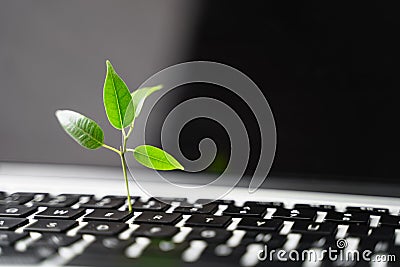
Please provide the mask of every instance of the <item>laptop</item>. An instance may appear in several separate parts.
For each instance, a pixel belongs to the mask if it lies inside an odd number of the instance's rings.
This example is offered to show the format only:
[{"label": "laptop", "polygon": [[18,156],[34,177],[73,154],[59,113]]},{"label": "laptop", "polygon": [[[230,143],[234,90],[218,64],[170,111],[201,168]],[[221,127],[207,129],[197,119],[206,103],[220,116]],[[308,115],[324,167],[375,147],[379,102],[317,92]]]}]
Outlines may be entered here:
[{"label": "laptop", "polygon": [[[130,1],[114,3],[95,1],[54,3],[46,1],[38,3],[5,2],[0,10],[1,24],[0,60],[1,64],[0,133],[0,265],[41,266],[326,266],[400,266],[400,182],[397,172],[398,135],[397,118],[398,83],[395,72],[398,42],[392,35],[399,29],[396,8],[389,3],[359,6],[354,3],[343,6],[324,3],[254,3],[165,1],[155,4],[150,1]],[[212,62],[242,73],[256,84],[267,104],[261,110],[260,119],[253,113],[251,92],[242,96],[215,83],[197,82],[179,85],[161,97],[155,93],[148,98],[138,119],[131,145],[149,144],[164,148],[185,163],[185,172],[157,172],[146,169],[128,159],[129,175],[133,212],[129,213],[119,159],[104,149],[92,151],[82,149],[63,132],[54,115],[57,108],[78,110],[101,123],[108,144],[117,146],[121,141],[117,131],[108,125],[102,102],[102,89],[105,72],[104,59],[110,59],[131,90],[141,87],[150,76],[186,62]],[[237,131],[227,131],[235,118],[242,121],[247,134],[248,150],[237,150],[244,162],[228,165],[235,147],[247,142],[231,143]],[[218,101],[230,107],[237,116],[224,115],[219,121],[203,115]],[[257,171],[262,147],[268,140],[272,142],[265,176]],[[182,103],[202,98],[213,99],[203,109],[173,110]],[[276,132],[276,140],[263,135],[264,130]],[[262,126],[266,119],[270,123],[266,129]],[[160,83],[176,82],[160,79]],[[216,182],[222,174],[225,178]]]}]

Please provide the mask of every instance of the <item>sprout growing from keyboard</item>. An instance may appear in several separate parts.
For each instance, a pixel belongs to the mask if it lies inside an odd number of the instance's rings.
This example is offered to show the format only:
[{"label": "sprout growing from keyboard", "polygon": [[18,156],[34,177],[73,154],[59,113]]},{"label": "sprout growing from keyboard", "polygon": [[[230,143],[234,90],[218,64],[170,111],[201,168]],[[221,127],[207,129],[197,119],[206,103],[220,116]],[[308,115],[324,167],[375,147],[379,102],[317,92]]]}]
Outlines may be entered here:
[{"label": "sprout growing from keyboard", "polygon": [[59,110],[55,113],[58,120],[65,131],[78,143],[85,148],[93,150],[103,147],[112,151],[119,155],[125,182],[129,212],[132,212],[132,207],[127,172],[126,153],[133,153],[134,158],[141,164],[148,168],[159,170],[173,170],[178,169],[183,170],[183,167],[176,159],[166,152],[156,147],[148,145],[141,145],[133,149],[127,148],[127,141],[133,131],[135,118],[139,115],[145,99],[151,94],[161,89],[161,85],[153,87],[147,87],[138,89],[131,93],[125,83],[118,75],[109,61],[106,62],[107,70],[103,91],[103,98],[105,110],[109,121],[112,126],[121,131],[122,139],[122,143],[119,149],[110,146],[104,143],[104,134],[102,128],[94,121],[79,113],[69,110]]}]

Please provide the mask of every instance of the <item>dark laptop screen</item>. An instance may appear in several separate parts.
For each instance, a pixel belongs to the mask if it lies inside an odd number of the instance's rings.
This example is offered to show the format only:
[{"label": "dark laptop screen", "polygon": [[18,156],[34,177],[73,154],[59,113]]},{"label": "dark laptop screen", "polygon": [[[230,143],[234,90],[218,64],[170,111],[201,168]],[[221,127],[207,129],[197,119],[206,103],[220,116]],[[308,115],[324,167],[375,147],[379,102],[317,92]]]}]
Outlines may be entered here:
[{"label": "dark laptop screen", "polygon": [[[263,91],[273,111],[277,129],[277,150],[272,172],[358,176],[370,176],[398,178],[399,128],[399,108],[400,84],[398,67],[400,43],[396,33],[400,30],[400,21],[395,11],[396,7],[388,2],[336,4],[321,1],[287,3],[278,1],[268,2],[233,2],[209,1],[204,5],[191,51],[193,59],[218,61],[235,67],[251,77]],[[206,127],[206,122],[197,122],[192,131],[187,130],[187,138],[183,137],[184,148],[190,147],[194,135],[209,134],[220,138],[224,134]],[[257,136],[257,127],[252,116],[243,115],[252,136],[253,153],[249,168],[254,168],[259,140]],[[208,93],[227,101],[236,102],[222,93],[218,96],[217,90],[209,89]],[[191,95],[207,94],[206,85]],[[222,151],[229,153],[229,147],[222,142]],[[238,107],[244,114],[248,114],[244,108]]]}]

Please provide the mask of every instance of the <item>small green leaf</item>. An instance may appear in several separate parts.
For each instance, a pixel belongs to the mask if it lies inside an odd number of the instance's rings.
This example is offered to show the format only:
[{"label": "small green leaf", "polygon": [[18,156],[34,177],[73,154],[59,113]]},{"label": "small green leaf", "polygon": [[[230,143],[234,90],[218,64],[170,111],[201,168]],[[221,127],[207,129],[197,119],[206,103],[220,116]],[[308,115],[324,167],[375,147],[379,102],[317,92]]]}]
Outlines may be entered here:
[{"label": "small green leaf", "polygon": [[107,72],[104,85],[103,95],[103,99],[106,112],[108,118],[112,126],[118,129],[124,128],[130,125],[134,118],[134,109],[132,106],[132,98],[128,88],[125,83],[118,75],[109,61],[107,59],[106,63],[107,67]]},{"label": "small green leaf", "polygon": [[162,89],[163,86],[161,85],[157,85],[159,86],[150,87],[146,87],[135,90],[132,94],[133,108],[134,106],[135,114],[135,119],[139,115],[144,103],[145,99],[149,96],[154,92],[158,91],[158,90]]},{"label": "small green leaf", "polygon": [[135,158],[138,162],[146,167],[157,170],[172,170],[177,169],[184,170],[184,167],[172,156],[163,150],[153,146],[147,145],[142,145],[135,148],[133,154]]},{"label": "small green leaf", "polygon": [[94,121],[88,118],[83,115],[73,111],[67,110],[58,110],[55,114],[59,122],[65,131],[77,142],[82,146],[89,149],[96,149],[102,146],[104,142],[104,135],[103,131],[99,125]]}]

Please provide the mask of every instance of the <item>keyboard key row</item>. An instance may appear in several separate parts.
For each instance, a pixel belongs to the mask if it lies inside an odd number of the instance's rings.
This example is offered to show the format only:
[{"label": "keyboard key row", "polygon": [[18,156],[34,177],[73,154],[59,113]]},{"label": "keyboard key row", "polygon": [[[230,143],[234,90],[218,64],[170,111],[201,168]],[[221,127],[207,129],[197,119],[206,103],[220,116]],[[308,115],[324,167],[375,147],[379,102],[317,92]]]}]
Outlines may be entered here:
[{"label": "keyboard key row", "polygon": [[[125,204],[126,200],[126,196],[116,196],[112,195],[97,199],[91,194],[61,194],[57,196],[52,196],[48,193],[36,192],[18,192],[8,195],[4,192],[0,190],[0,205],[19,205],[32,202],[36,205],[55,207],[68,207],[78,202],[81,197],[87,197],[89,200],[81,204],[81,207],[90,208],[107,208],[109,209],[118,208]],[[188,207],[198,204],[211,204],[234,206],[234,200],[222,200],[200,199],[196,200],[194,204],[190,204],[186,198],[174,198],[156,197],[144,202],[136,196],[132,196],[131,199],[137,203],[138,208],[144,205],[149,205],[149,207],[163,203],[160,207],[163,208],[177,202],[179,206]],[[380,214],[388,214],[389,210],[386,208],[380,208],[363,206],[359,207],[353,206],[348,206],[345,211],[352,212],[359,212],[379,215]],[[284,204],[280,202],[250,201],[246,201],[241,208],[254,206],[268,208],[284,208]],[[335,211],[335,205],[295,204],[294,209],[312,209],[320,211]]]},{"label": "keyboard key row", "polygon": [[[34,215],[35,219],[73,220],[77,218],[82,217],[84,221],[99,221],[124,222],[131,218],[135,215],[126,211],[113,210],[109,209],[96,209],[86,214],[84,209],[61,208],[49,207],[44,210]],[[311,223],[315,222],[316,214],[316,210],[292,210],[279,208],[271,215],[274,220],[257,218],[259,216],[242,216],[243,218],[238,225],[238,229],[252,230],[275,231],[279,228],[281,220],[294,221],[305,221]],[[0,215],[3,219],[0,223],[0,229],[11,230],[27,223],[23,217],[19,220],[10,220],[10,217],[18,217],[25,215],[31,214],[36,211],[36,207],[19,206],[0,206]],[[241,217],[235,213],[231,216],[217,216],[205,214],[192,214],[187,221],[185,225],[192,226],[199,226],[224,227],[228,225],[232,217]],[[370,215],[365,213],[355,212],[352,213],[328,212],[325,217],[324,221],[329,222],[345,224],[369,225]],[[138,223],[163,224],[174,224],[182,219],[182,214],[176,212],[172,213],[144,211],[134,221]],[[380,217],[380,224],[389,226],[400,227],[400,216],[384,215]],[[352,234],[360,236],[364,228],[362,227]],[[46,230],[52,227],[46,226]],[[353,231],[353,226],[349,230]],[[14,226],[13,222],[17,222]]]},{"label": "keyboard key row", "polygon": [[21,192],[17,192],[19,193],[14,193],[8,196],[0,196],[0,205],[21,205],[30,202],[34,205],[38,206],[59,207],[66,207],[71,206],[79,201],[79,199],[84,195],[70,194],[61,194],[57,196],[52,196],[47,193],[37,193]]}]

